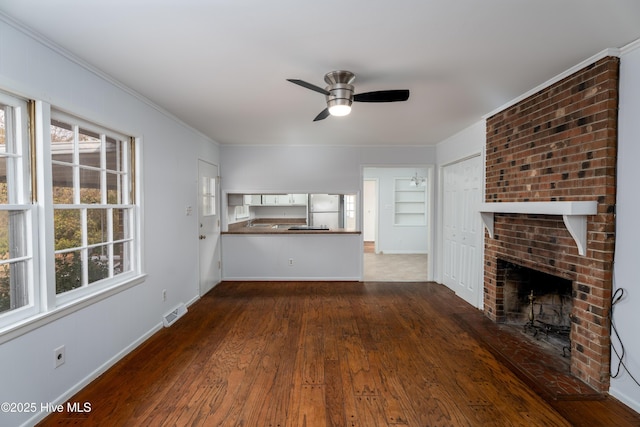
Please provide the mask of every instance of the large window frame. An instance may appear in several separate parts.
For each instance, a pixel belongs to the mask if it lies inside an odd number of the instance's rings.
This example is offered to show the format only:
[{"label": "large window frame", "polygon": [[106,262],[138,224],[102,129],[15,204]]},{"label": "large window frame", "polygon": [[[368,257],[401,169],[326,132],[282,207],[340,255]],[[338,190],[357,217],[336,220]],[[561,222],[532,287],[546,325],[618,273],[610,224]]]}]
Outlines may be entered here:
[{"label": "large window frame", "polygon": [[[0,170],[5,172],[7,185],[0,187],[0,227],[6,211],[14,214],[13,222],[5,221],[5,230],[10,224],[23,243],[19,251],[15,250],[10,254],[6,243],[16,238],[0,235],[0,250],[4,239],[5,259],[0,259],[0,266],[21,263],[26,265],[19,280],[24,282],[23,287],[26,300],[21,306],[0,312],[0,344],[138,284],[144,282],[141,195],[139,191],[142,140],[53,108],[50,104],[39,100],[31,101],[0,91],[0,106],[13,121],[9,132],[16,141],[15,145],[0,144]],[[55,211],[74,211],[79,213],[81,229],[80,245],[56,249]],[[65,292],[56,292],[56,258],[72,250],[80,254],[80,286]],[[54,158],[51,133],[51,123],[66,123],[74,127],[75,134],[73,155],[64,161]],[[73,198],[66,203],[54,202],[54,168],[67,167],[72,169]],[[100,153],[98,163],[84,164],[78,146],[77,129],[97,139]],[[99,199],[85,199],[80,196],[82,175],[99,176]],[[103,275],[89,280],[90,263],[101,264],[105,269]],[[106,146],[118,140],[119,151],[107,159]],[[103,219],[104,228],[93,226],[93,234],[87,231],[91,226],[91,219],[96,216]],[[13,188],[3,197],[1,193],[10,183]]]},{"label": "large window frame", "polygon": [[[56,301],[60,305],[94,293],[138,274],[139,254],[137,250],[137,226],[135,180],[135,140],[125,135],[57,110],[51,109],[50,141],[52,177],[50,186],[53,212]],[[75,242],[57,234],[69,234],[69,229],[59,233],[62,223],[67,223],[75,216],[77,230]],[[54,128],[66,131],[69,137],[67,142],[54,141]],[[60,170],[67,170],[65,184],[57,185]],[[102,224],[102,230],[95,230],[96,221]],[[70,256],[76,262],[70,263],[63,261]],[[70,278],[77,282],[70,284]],[[61,194],[59,190],[69,190]]]},{"label": "large window frame", "polygon": [[[29,129],[29,106],[25,100],[0,92],[0,106],[3,110],[4,138],[5,143],[0,148],[0,161],[3,162],[6,180],[0,203],[0,216],[6,217],[8,249],[0,261],[0,269],[9,273],[8,277],[9,293],[6,297],[9,302],[8,310],[0,310],[0,326],[9,325],[34,315],[39,311],[40,295],[37,291],[36,280],[38,265],[34,257],[37,246],[34,230],[36,214],[32,199],[31,161],[32,147]],[[0,292],[6,292],[6,289],[0,289]]]}]

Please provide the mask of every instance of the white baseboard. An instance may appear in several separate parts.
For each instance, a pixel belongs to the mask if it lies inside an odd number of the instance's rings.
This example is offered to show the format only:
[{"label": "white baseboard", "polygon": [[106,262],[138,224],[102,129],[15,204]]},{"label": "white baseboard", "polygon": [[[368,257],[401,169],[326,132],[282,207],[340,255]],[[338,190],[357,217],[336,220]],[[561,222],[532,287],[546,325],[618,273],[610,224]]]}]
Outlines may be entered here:
[{"label": "white baseboard", "polygon": [[[105,372],[132,351],[142,344],[163,327],[162,321],[160,322],[132,343],[103,364],[52,402],[54,405],[63,404],[74,395],[89,384],[94,380]],[[48,412],[39,412],[22,424],[22,427],[27,427],[32,426],[43,420],[47,416],[51,414]]]}]

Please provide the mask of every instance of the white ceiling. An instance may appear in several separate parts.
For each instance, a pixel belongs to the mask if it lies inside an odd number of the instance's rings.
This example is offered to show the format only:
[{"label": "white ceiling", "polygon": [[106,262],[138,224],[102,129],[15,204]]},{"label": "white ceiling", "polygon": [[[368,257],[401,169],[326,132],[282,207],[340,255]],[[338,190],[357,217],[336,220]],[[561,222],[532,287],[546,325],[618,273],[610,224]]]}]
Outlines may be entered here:
[{"label": "white ceiling", "polygon": [[[474,123],[488,113],[604,49],[621,47],[640,37],[640,0],[307,0],[0,0],[0,10],[74,55],[126,85],[221,144],[432,145]],[[387,104],[355,103],[351,115],[341,118],[331,117],[317,123],[311,121],[325,106],[324,96],[285,81],[293,77],[324,87],[324,73],[342,68],[356,73],[355,93],[389,89],[411,89],[409,101]]]}]

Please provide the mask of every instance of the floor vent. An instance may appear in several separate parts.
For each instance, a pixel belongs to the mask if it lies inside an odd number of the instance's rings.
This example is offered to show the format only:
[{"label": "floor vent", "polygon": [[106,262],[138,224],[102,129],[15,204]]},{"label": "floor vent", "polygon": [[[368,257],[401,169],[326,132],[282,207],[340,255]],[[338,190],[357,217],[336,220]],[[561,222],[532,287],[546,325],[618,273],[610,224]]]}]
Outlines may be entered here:
[{"label": "floor vent", "polygon": [[180,303],[175,309],[167,313],[163,317],[163,323],[165,327],[171,326],[174,323],[188,311],[184,303]]}]

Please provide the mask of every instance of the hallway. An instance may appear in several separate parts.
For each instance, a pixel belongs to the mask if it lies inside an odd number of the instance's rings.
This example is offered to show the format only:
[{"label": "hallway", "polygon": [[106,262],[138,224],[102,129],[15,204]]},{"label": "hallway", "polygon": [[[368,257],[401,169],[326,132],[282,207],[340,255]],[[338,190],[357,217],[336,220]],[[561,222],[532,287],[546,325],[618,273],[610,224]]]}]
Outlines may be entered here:
[{"label": "hallway", "polygon": [[374,242],[365,242],[364,247],[364,282],[378,281],[393,282],[404,282],[427,281],[427,268],[428,254],[374,254]]}]

